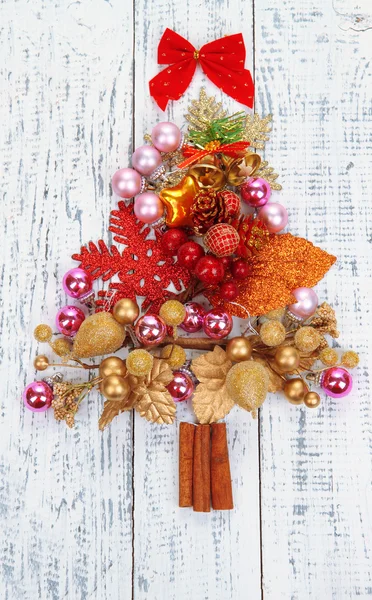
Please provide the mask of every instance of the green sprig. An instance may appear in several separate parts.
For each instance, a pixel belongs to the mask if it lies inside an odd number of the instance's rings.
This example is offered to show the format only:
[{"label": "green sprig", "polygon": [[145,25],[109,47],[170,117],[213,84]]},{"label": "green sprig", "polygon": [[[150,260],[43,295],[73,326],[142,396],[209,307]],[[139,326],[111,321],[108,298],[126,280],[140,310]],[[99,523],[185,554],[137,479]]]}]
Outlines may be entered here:
[{"label": "green sprig", "polygon": [[193,130],[189,130],[189,136],[190,140],[196,147],[203,148],[210,142],[217,140],[224,144],[234,143],[241,140],[243,136],[246,122],[246,115],[244,111],[242,111],[229,116],[213,120],[212,120],[208,126],[201,131]]}]

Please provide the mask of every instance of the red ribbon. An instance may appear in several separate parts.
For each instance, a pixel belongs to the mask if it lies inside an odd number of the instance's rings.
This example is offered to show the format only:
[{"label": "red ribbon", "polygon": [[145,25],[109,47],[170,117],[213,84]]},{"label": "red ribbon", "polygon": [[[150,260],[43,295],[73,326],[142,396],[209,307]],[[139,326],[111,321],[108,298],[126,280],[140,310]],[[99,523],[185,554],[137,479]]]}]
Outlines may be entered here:
[{"label": "red ribbon", "polygon": [[184,94],[192,79],[198,62],[208,78],[225,93],[239,102],[251,108],[253,107],[254,85],[250,72],[244,66],[246,52],[242,33],[229,35],[206,44],[198,51],[194,48],[190,42],[172,30],[167,27],[160,41],[158,48],[158,63],[170,65],[153,78],[149,83],[150,93],[162,110],[166,109],[169,100],[177,100]]},{"label": "red ribbon", "polygon": [[200,150],[191,146],[186,146],[183,150],[183,154],[189,157],[178,165],[178,168],[182,169],[187,167],[196,162],[202,160],[205,156],[212,155],[220,153],[232,157],[237,157],[241,155],[247,148],[250,145],[248,141],[242,141],[228,144],[223,144],[216,148],[215,149],[207,150],[204,149]]}]

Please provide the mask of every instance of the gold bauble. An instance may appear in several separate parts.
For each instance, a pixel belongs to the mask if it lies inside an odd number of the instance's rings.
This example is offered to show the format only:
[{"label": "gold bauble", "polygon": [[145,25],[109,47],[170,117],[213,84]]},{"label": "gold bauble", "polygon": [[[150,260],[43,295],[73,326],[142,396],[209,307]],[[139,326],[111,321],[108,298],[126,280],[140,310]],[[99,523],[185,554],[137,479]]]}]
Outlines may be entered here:
[{"label": "gold bauble", "polygon": [[321,340],[321,336],[319,332],[312,327],[306,326],[298,329],[295,334],[294,339],[296,347],[302,352],[311,352],[315,350],[319,347]]},{"label": "gold bauble", "polygon": [[336,350],[332,348],[327,347],[321,351],[319,355],[319,359],[324,365],[329,366],[333,366],[337,364],[338,360],[338,354]]},{"label": "gold bauble", "polygon": [[198,163],[190,167],[188,173],[195,178],[198,183],[200,188],[208,188],[217,190],[221,190],[224,186],[226,182],[226,176],[223,170],[219,166],[218,160],[213,156],[208,156],[203,159],[202,163]]},{"label": "gold bauble", "polygon": [[122,346],[126,334],[124,326],[117,322],[111,313],[107,312],[100,312],[89,316],[82,323],[74,339],[73,350],[73,355],[77,358],[88,358],[112,353],[118,350]]},{"label": "gold bauble", "polygon": [[305,395],[304,400],[304,404],[309,408],[317,408],[319,405],[321,400],[319,394],[315,392],[309,392]]},{"label": "gold bauble", "polygon": [[150,373],[152,369],[153,365],[153,356],[147,351],[143,349],[136,349],[128,354],[126,361],[126,366],[129,373],[137,377],[144,377]]},{"label": "gold bauble", "polygon": [[127,370],[124,362],[121,358],[114,356],[110,356],[101,361],[99,368],[99,375],[104,378],[110,375],[114,374],[123,377],[126,375]]},{"label": "gold bauble", "polygon": [[229,371],[226,378],[226,387],[229,394],[233,401],[237,403],[240,407],[248,411],[252,411],[252,416],[256,416],[256,411],[263,403],[267,395],[269,383],[269,376],[266,368],[260,364],[254,361],[243,361],[233,366]]},{"label": "gold bauble", "polygon": [[63,357],[68,355],[71,351],[72,345],[70,341],[66,338],[59,338],[52,343],[52,348],[53,350],[58,356]]},{"label": "gold bauble", "polygon": [[165,322],[169,326],[177,326],[181,324],[185,318],[186,314],[186,310],[183,304],[177,300],[169,300],[164,302],[160,308],[159,315]]},{"label": "gold bauble", "polygon": [[295,378],[293,379],[287,380],[284,386],[284,393],[288,401],[292,404],[297,405],[302,403],[305,395],[309,391],[303,379],[299,378]]},{"label": "gold bauble", "polygon": [[50,326],[45,324],[40,324],[35,328],[34,332],[34,336],[37,341],[42,342],[49,342],[51,339],[53,334],[52,330]]},{"label": "gold bauble", "polygon": [[44,355],[38,355],[34,360],[34,365],[35,369],[39,371],[43,371],[48,368],[49,364],[49,362],[48,358]]},{"label": "gold bauble", "polygon": [[226,347],[226,351],[227,357],[230,361],[234,362],[238,362],[247,361],[251,358],[252,352],[252,347],[251,343],[248,338],[241,336],[230,339]]},{"label": "gold bauble", "polygon": [[176,369],[182,366],[186,361],[186,353],[184,349],[178,345],[174,344],[170,344],[161,349],[161,356],[168,364],[172,369]]},{"label": "gold bauble", "polygon": [[272,347],[278,346],[284,342],[286,335],[286,330],[283,324],[276,320],[267,321],[261,326],[259,334],[262,342],[267,346]]},{"label": "gold bauble", "polygon": [[113,316],[117,322],[123,325],[133,324],[139,315],[139,308],[136,302],[129,298],[123,298],[116,303],[113,308]]},{"label": "gold bauble", "polygon": [[359,355],[354,351],[351,350],[344,352],[341,358],[341,364],[346,367],[351,369],[356,367],[359,363]]},{"label": "gold bauble", "polygon": [[278,348],[275,354],[275,361],[276,365],[281,372],[291,372],[295,370],[299,367],[300,361],[300,356],[298,350],[292,346],[284,346]]},{"label": "gold bauble", "polygon": [[124,400],[130,391],[130,386],[128,381],[122,377],[114,374],[113,374],[106,377],[100,384],[100,390],[103,395],[107,400],[116,401],[120,401]]}]

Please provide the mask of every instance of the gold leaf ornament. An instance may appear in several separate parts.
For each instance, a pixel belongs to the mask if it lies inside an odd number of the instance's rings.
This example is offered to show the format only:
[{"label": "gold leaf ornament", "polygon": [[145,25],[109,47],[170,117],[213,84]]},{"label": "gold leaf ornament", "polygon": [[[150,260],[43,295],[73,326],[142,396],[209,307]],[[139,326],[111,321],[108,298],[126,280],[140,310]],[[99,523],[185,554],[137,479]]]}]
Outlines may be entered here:
[{"label": "gold leaf ornament", "polygon": [[203,355],[193,360],[191,366],[192,370],[200,382],[197,386],[193,398],[193,408],[197,418],[201,424],[206,424],[215,422],[225,417],[234,406],[234,402],[226,391],[226,376],[232,366],[232,362],[228,359],[225,351],[217,345],[214,350]]},{"label": "gold leaf ornament", "polygon": [[161,424],[173,424],[176,412],[176,405],[172,397],[166,387],[173,379],[173,373],[166,361],[159,359],[155,359],[151,373],[145,379],[134,378],[130,381],[132,388],[132,393],[134,401],[134,407],[139,413],[143,417],[151,422]]}]

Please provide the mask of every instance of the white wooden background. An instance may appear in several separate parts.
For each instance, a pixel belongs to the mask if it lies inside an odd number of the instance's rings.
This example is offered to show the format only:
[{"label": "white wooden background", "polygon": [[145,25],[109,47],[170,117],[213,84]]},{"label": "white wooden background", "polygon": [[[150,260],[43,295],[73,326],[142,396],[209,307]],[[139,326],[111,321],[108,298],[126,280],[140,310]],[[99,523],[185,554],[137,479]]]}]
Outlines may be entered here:
[{"label": "white wooden background", "polygon": [[[372,8],[366,0],[256,0],[76,0],[4,0],[0,4],[0,174],[2,233],[1,289],[0,582],[0,600],[131,600],[244,600],[366,599],[372,597],[372,502],[370,374],[372,288],[371,284]],[[275,130],[266,155],[281,173],[284,190],[278,198],[289,210],[291,232],[305,236],[339,257],[337,264],[318,287],[320,297],[334,305],[340,317],[341,344],[361,351],[354,393],[342,402],[326,398],[318,411],[303,410],[291,406],[282,398],[270,397],[256,422],[237,409],[227,418],[236,508],[228,513],[195,514],[177,507],[177,428],[155,427],[128,413],[102,435],[96,426],[103,399],[93,394],[82,410],[73,432],[54,422],[52,415],[26,413],[19,399],[24,385],[36,375],[31,365],[37,349],[31,331],[39,321],[53,322],[56,306],[62,305],[61,277],[71,264],[69,256],[90,239],[106,237],[109,212],[117,200],[110,197],[109,181],[116,168],[127,165],[129,156],[151,125],[164,118],[148,95],[147,81],[158,72],[155,48],[166,25],[187,37],[196,47],[226,33],[244,32],[248,65],[255,74],[257,112],[274,112]],[[165,117],[180,123],[189,100],[197,95],[204,78],[199,71],[185,97],[171,106]],[[231,110],[238,107],[225,97],[224,101]]]}]

